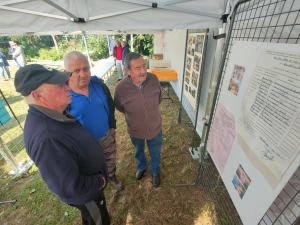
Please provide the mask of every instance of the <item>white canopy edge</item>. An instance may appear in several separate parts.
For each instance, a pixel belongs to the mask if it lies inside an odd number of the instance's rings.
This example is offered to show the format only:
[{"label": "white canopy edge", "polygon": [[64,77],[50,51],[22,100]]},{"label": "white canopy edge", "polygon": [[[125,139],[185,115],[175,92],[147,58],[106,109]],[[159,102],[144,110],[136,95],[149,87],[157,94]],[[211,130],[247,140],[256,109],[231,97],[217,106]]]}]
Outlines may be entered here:
[{"label": "white canopy edge", "polygon": [[[121,33],[135,34],[140,33],[160,33],[164,30],[175,29],[191,29],[222,28],[222,23],[221,16],[225,13],[227,0],[156,0],[154,4],[151,0],[84,0],[9,0],[0,0],[0,36],[23,35],[70,34],[83,31],[87,33],[112,34]],[[237,1],[228,0],[232,3]]]}]

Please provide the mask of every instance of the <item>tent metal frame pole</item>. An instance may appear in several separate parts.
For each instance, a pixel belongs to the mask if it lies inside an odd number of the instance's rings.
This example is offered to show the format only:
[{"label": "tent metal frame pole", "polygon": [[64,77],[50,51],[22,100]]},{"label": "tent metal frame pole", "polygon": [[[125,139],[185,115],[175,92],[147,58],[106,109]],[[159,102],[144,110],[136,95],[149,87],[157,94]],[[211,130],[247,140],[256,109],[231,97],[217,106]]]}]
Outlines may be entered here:
[{"label": "tent metal frame pole", "polygon": [[76,22],[82,22],[82,18],[79,18],[66,10],[61,7],[55,3],[49,0],[41,0],[55,8],[64,13],[70,17]]},{"label": "tent metal frame pole", "polygon": [[[182,106],[182,102],[184,89],[184,80],[185,72],[186,64],[186,60],[184,60],[183,74],[182,77],[183,82],[182,83],[181,94],[180,103],[181,101],[180,107],[178,111],[178,123],[181,123]],[[186,59],[187,50],[187,46],[188,40],[189,31],[187,28],[186,35],[186,40],[185,51],[184,55]]]},{"label": "tent metal frame pole", "polygon": [[86,35],[84,31],[83,30],[82,34],[85,46],[87,54],[88,60],[90,67],[92,67],[91,59],[90,56],[87,43],[86,38],[86,36],[84,35]]},{"label": "tent metal frame pole", "polygon": [[169,10],[186,13],[192,14],[205,16],[209,17],[220,18],[220,16],[219,14],[209,13],[206,12],[193,10],[180,8],[175,6],[168,6],[171,5],[182,2],[186,2],[188,0],[176,0],[172,1],[172,0],[164,2],[159,4],[155,3],[142,1],[138,0],[119,0],[119,1],[131,3],[135,4],[148,6],[149,7],[145,9],[154,8],[159,8]]},{"label": "tent metal frame pole", "polygon": [[18,12],[29,14],[42,16],[45,17],[54,18],[64,20],[68,20],[68,17],[55,15],[52,14],[42,13],[34,11],[22,9],[10,7],[0,5],[0,9],[9,10],[9,11]]},{"label": "tent metal frame pole", "polygon": [[8,148],[3,141],[1,137],[0,138],[0,152],[3,157],[12,170],[16,173],[18,173],[21,169],[17,162],[16,161],[14,157]]},{"label": "tent metal frame pole", "polygon": [[[221,37],[218,41],[214,59],[213,66],[212,74],[210,82],[210,88],[209,88],[207,100],[205,114],[203,119],[204,121],[203,128],[201,136],[200,151],[200,162],[202,162],[205,158],[205,151],[204,144],[206,137],[208,129],[207,130],[208,126],[209,115],[211,111],[213,99],[215,93],[216,87],[216,82],[218,73],[216,72],[220,70],[222,56],[224,55],[224,49],[225,39]],[[224,20],[223,23],[222,29],[219,30],[219,35],[224,34],[225,34],[226,30],[226,24],[227,24]],[[228,0],[226,9],[225,14],[229,14],[230,12],[230,0],[229,2]],[[221,53],[219,59],[217,56],[219,52]]]},{"label": "tent metal frame pole", "polygon": [[220,65],[218,74],[217,79],[214,96],[212,103],[212,107],[210,113],[209,120],[207,124],[207,133],[205,137],[204,144],[204,149],[207,149],[208,138],[209,136],[208,134],[210,130],[212,124],[212,120],[214,112],[216,108],[216,105],[218,93],[220,87],[220,83],[222,78],[223,70],[223,68],[225,64],[226,58],[226,54],[228,50],[229,46],[229,44],[233,28],[234,20],[236,15],[237,9],[238,8],[240,4],[250,1],[251,0],[239,0],[237,4],[235,6],[232,12],[231,17],[230,25],[229,29],[227,33],[228,34],[226,40],[222,57],[221,65]]},{"label": "tent metal frame pole", "polygon": [[[194,183],[190,184],[175,184],[175,186],[193,186],[197,185],[197,180],[200,180],[200,184],[204,173],[204,169],[202,163],[204,159],[204,151],[206,148],[205,144],[208,136],[207,133],[209,129],[208,123],[205,123],[202,130],[202,136],[200,146],[200,157],[199,161],[200,163],[199,167],[202,168],[201,173],[200,175],[198,172],[196,180]],[[212,101],[211,99],[211,95],[213,95],[213,93],[211,89],[210,90],[209,95],[207,100],[206,111],[206,112],[210,110],[209,108],[213,105],[213,104],[209,106],[209,102],[210,102],[214,103],[215,98],[217,94],[214,94],[214,98]],[[217,84],[215,85],[212,81],[216,79],[215,78],[218,73],[214,73],[213,76],[211,79],[211,85],[216,86],[215,89],[215,91],[216,93],[219,88]],[[226,53],[228,49],[228,47],[226,50],[225,48],[221,57],[223,60],[225,55],[226,57]],[[229,0],[227,3],[226,12],[229,12],[230,6]],[[225,31],[226,24],[223,24],[223,28],[222,31]],[[224,64],[221,64],[219,68],[219,72],[221,69],[223,65],[224,67]],[[236,12],[237,7],[235,7],[234,9]],[[212,113],[214,108],[212,108],[211,111]],[[245,1],[250,1],[248,0],[242,0]],[[181,101],[182,99],[182,94],[181,96]],[[211,116],[209,119],[211,120]],[[216,74],[215,77],[214,74],[215,74]],[[182,92],[183,94],[183,89]],[[195,126],[197,125],[196,123]]]},{"label": "tent metal frame pole", "polygon": [[191,153],[194,155],[195,140],[197,131],[196,129],[197,127],[198,117],[200,101],[202,85],[203,76],[204,70],[205,60],[206,56],[205,58],[207,47],[208,39],[209,29],[206,29],[205,34],[205,44],[203,48],[202,59],[199,77],[198,87],[197,94],[197,100],[198,104],[196,104],[196,107],[195,122],[193,134],[192,145]]},{"label": "tent metal frame pole", "polygon": [[[202,57],[201,66],[199,77],[200,77],[198,84],[197,97],[197,102],[196,107],[195,122],[193,132],[192,144],[191,151],[190,151],[193,156],[195,154],[194,151],[195,140],[197,131],[196,128],[197,128],[198,116],[200,102],[201,92],[202,82],[204,70],[205,58],[207,47],[209,31],[209,29],[206,29],[205,32],[205,41],[203,49],[203,56],[205,57]],[[191,184],[175,184],[175,186],[194,186],[198,183],[195,182]],[[187,43],[188,41],[188,35],[193,33],[188,33],[187,31]],[[202,158],[202,157],[200,154],[200,162]],[[184,78],[183,80],[183,85],[184,83]],[[182,92],[183,94],[183,90],[182,88]],[[181,98],[183,96],[182,94]],[[187,45],[186,48],[187,50]],[[185,55],[186,57],[186,54]],[[185,67],[184,68],[185,70]],[[198,175],[197,176],[198,178]],[[196,180],[197,182],[197,179]]]}]

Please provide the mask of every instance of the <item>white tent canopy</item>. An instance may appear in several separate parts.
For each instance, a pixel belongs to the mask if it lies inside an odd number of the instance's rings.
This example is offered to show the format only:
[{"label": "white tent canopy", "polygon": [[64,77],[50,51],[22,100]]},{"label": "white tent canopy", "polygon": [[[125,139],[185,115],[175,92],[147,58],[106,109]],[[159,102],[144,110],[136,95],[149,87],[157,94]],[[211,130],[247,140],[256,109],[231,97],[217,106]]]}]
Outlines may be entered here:
[{"label": "white tent canopy", "polygon": [[0,0],[0,36],[21,35],[65,34],[78,32],[110,34],[117,33],[156,33],[171,29],[188,29],[219,28],[222,26],[222,16],[225,12],[227,0],[155,0],[155,2],[148,0],[138,1],[140,0],[38,0]]}]

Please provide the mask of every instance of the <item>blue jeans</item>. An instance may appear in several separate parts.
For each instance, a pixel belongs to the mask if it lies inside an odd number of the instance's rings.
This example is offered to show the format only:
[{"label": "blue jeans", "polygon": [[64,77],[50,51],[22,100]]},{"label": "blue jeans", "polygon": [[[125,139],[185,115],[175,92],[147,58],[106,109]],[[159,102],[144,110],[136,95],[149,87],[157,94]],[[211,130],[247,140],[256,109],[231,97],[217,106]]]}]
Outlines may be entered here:
[{"label": "blue jeans", "polygon": [[14,59],[16,63],[19,68],[24,67],[21,65],[20,64],[17,60],[18,59]]},{"label": "blue jeans", "polygon": [[[162,143],[162,129],[157,136],[150,140],[146,140],[151,159],[151,166],[150,170],[151,174],[158,174],[160,171],[160,165],[159,167],[160,161],[160,155]],[[147,167],[147,163],[146,158],[144,153],[145,141],[144,139],[140,139],[136,138],[130,136],[132,142],[135,147],[135,152],[134,156],[137,161],[137,166],[139,171],[145,171]]]},{"label": "blue jeans", "polygon": [[11,78],[10,72],[7,66],[4,65],[3,67],[0,67],[0,74],[3,80],[5,79],[4,73],[4,69],[6,71],[8,78]]}]

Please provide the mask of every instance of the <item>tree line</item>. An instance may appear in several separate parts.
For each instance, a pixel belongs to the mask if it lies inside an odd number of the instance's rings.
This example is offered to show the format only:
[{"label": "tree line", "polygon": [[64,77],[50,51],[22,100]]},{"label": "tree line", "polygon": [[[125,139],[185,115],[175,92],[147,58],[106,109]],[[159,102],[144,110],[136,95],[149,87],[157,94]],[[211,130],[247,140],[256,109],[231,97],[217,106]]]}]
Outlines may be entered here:
[{"label": "tree line", "polygon": [[[63,60],[65,53],[72,51],[76,51],[85,52],[86,50],[83,37],[81,34],[75,34],[73,35],[66,35],[24,36],[8,36],[0,37],[0,50],[4,51],[7,56],[7,59],[11,59],[11,57],[8,53],[8,47],[9,49],[8,41],[12,41],[19,42],[23,49],[27,60],[30,61],[30,59],[51,60],[58,61]],[[153,54],[153,49],[154,45],[153,40],[153,35],[147,34],[141,34],[133,35],[127,34],[129,35],[115,34],[115,39],[123,40],[125,37],[130,47],[132,46],[134,51],[139,53],[144,56],[149,56]],[[86,38],[88,49],[93,52],[89,56],[95,61],[101,59],[107,58],[109,56],[108,45],[111,35],[90,34],[86,34]]]}]

